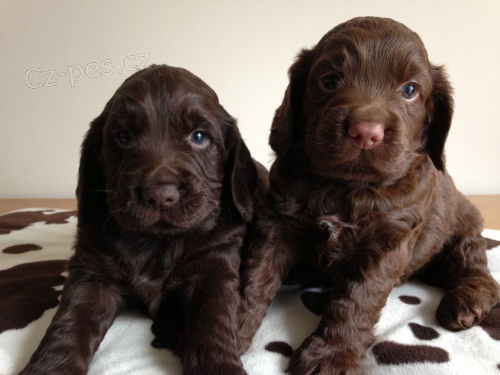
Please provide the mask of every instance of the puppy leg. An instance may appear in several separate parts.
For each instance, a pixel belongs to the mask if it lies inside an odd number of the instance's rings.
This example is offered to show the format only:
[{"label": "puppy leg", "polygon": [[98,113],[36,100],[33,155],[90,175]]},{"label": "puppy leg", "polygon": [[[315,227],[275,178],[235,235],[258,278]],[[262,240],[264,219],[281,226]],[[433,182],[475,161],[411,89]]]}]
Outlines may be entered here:
[{"label": "puppy leg", "polygon": [[184,345],[181,356],[184,375],[247,375],[241,362],[237,347],[237,313],[240,302],[239,287],[239,257],[234,256],[239,253],[232,247],[232,256],[228,251],[224,255],[225,249],[212,249],[210,255],[205,256],[185,269],[185,273],[182,277],[186,282],[186,292],[184,301],[185,317],[185,326]]},{"label": "puppy leg", "polygon": [[492,277],[487,267],[486,248],[485,240],[479,236],[456,239],[455,243],[446,247],[443,252],[442,262],[436,271],[445,274],[442,284],[448,290],[438,306],[436,315],[439,322],[444,328],[454,331],[466,329],[478,324],[486,317],[493,306],[500,302],[499,295],[499,286]]},{"label": "puppy leg", "polygon": [[444,328],[455,331],[469,328],[480,323],[488,314],[492,307],[500,301],[498,285],[491,275],[487,267],[486,242],[481,235],[483,229],[481,215],[477,208],[459,192],[455,214],[455,227],[450,238],[440,251],[423,270],[419,276],[423,281],[445,288],[447,292],[440,303],[437,310],[436,315],[439,322]]},{"label": "puppy leg", "polygon": [[[358,258],[355,263],[351,260],[345,261],[338,265],[332,273],[332,279],[336,288],[324,310],[319,325],[313,334],[307,338],[293,354],[290,360],[288,370],[293,375],[359,375],[363,373],[362,364],[367,348],[373,341],[373,328],[378,320],[382,309],[393,286],[398,279],[400,267],[399,262],[401,258],[399,249],[387,253],[373,252],[371,257],[369,251],[364,252],[367,256],[362,259]],[[352,254],[353,259],[362,252],[354,250]]]},{"label": "puppy leg", "polygon": [[297,244],[288,243],[286,239],[277,239],[271,240],[269,236],[260,236],[255,236],[249,248],[249,256],[243,259],[241,280],[243,300],[240,307],[239,320],[239,339],[238,344],[240,353],[244,353],[249,347],[255,334],[260,326],[265,315],[268,307],[276,295],[291,267],[293,261],[294,247]]},{"label": "puppy leg", "polygon": [[118,312],[122,302],[118,291],[109,286],[96,282],[91,281],[70,273],[69,277],[63,292],[60,306],[38,348],[32,356],[30,361],[20,375],[83,375],[87,373],[88,366],[92,359],[104,336]]}]

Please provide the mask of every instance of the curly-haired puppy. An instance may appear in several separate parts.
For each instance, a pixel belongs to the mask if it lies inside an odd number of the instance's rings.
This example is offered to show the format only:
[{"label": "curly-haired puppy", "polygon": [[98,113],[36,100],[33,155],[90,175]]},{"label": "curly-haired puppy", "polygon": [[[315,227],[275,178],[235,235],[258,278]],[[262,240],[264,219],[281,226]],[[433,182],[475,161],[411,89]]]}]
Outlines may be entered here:
[{"label": "curly-haired puppy", "polygon": [[277,157],[270,170],[270,188],[267,198],[268,209],[262,213],[244,272],[246,309],[241,318],[241,350],[245,349],[259,325],[267,307],[284,279],[334,286],[318,327],[293,354],[289,364],[289,372],[294,375],[361,374],[364,352],[373,340],[372,332],[392,287],[417,274],[447,290],[437,310],[437,319],[448,330],[462,330],[479,323],[499,300],[499,290],[488,269],[480,213],[456,188],[446,170],[443,149],[451,123],[453,109],[450,85],[442,67],[431,65],[421,39],[404,25],[389,19],[373,18],[356,18],[336,27],[326,34],[312,50],[302,50],[289,72],[290,82],[272,125],[270,143]]},{"label": "curly-haired puppy", "polygon": [[123,83],[106,105],[102,114],[93,121],[82,146],[77,194],[78,200],[78,228],[74,255],[70,261],[68,278],[63,291],[60,306],[42,341],[21,375],[85,374],[95,352],[114,319],[126,304],[133,303],[141,307],[154,319],[155,345],[172,348],[182,359],[184,374],[216,375],[245,374],[237,348],[237,313],[240,302],[239,287],[240,250],[248,223],[253,220],[254,200],[264,183],[266,172],[254,163],[233,119],[219,103],[215,92],[196,76],[183,69],[160,65],[147,68],[134,74]]}]

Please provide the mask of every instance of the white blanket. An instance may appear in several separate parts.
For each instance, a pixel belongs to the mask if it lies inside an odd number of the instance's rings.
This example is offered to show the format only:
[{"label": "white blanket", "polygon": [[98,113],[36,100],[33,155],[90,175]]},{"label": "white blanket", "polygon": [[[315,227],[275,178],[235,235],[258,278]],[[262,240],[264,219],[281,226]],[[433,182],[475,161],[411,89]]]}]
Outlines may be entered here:
[{"label": "white blanket", "polygon": [[[0,216],[0,375],[12,375],[21,370],[39,343],[55,312],[65,275],[64,266],[70,256],[76,225],[75,213],[67,211],[30,209]],[[394,289],[390,295],[376,330],[377,339],[369,349],[364,362],[366,374],[376,375],[433,374],[495,374],[500,375],[500,304],[479,327],[455,333],[444,330],[436,321],[435,312],[443,291],[412,280]],[[284,375],[290,354],[315,328],[321,317],[315,312],[321,310],[322,294],[320,289],[303,289],[296,287],[287,287],[282,289],[270,309],[248,352],[241,358],[249,375]],[[168,350],[153,348],[150,344],[153,338],[150,328],[152,321],[135,311],[127,311],[118,317],[106,335],[90,366],[89,375],[181,375],[181,361]],[[500,231],[484,230],[489,245],[488,256],[490,268],[496,280],[500,282]]]}]

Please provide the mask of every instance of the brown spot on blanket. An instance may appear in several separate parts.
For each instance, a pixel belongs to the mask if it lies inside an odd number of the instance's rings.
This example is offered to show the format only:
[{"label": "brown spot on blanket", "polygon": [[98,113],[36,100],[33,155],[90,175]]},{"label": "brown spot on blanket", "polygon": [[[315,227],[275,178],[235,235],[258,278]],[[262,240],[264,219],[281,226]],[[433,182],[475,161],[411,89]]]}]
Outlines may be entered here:
[{"label": "brown spot on blanket", "polygon": [[425,345],[407,345],[389,341],[385,341],[375,345],[372,349],[378,363],[385,365],[395,365],[413,363],[422,363],[426,362],[437,363],[449,362],[449,356],[448,352],[438,347]]},{"label": "brown spot on blanket", "polygon": [[271,342],[266,345],[265,348],[266,350],[271,352],[280,354],[286,357],[291,357],[291,356],[293,352],[293,348],[287,343],[280,341],[274,341],[276,342]]},{"label": "brown spot on blanket", "polygon": [[439,337],[439,333],[433,328],[420,325],[416,323],[409,323],[409,326],[414,335],[419,339],[428,341],[429,340],[433,340]]},{"label": "brown spot on blanket", "polygon": [[17,245],[8,247],[4,249],[3,248],[3,253],[8,254],[19,254],[42,249],[43,248],[35,244],[23,244],[21,245]]},{"label": "brown spot on blanket", "polygon": [[308,310],[317,315],[322,315],[325,306],[328,300],[329,296],[328,292],[306,291],[301,294],[301,299],[304,305]]},{"label": "brown spot on blanket", "polygon": [[58,298],[61,291],[56,291],[53,287],[63,284],[65,279],[61,274],[65,269],[67,260],[51,260],[49,261],[27,263],[16,266],[9,269],[0,271],[0,317],[0,333],[10,329],[18,329],[23,328],[33,321],[41,317],[45,310],[52,308],[58,305]]},{"label": "brown spot on blanket", "polygon": [[403,303],[413,305],[417,305],[421,303],[421,301],[418,297],[412,296],[402,295],[404,296],[400,296],[399,298]]},{"label": "brown spot on blanket", "polygon": [[13,212],[0,216],[0,235],[9,233],[15,230],[21,230],[34,223],[39,222],[44,222],[47,224],[60,224],[67,223],[69,218],[76,215],[76,211],[67,211],[52,213],[54,210],[46,210],[42,211],[31,211]]}]

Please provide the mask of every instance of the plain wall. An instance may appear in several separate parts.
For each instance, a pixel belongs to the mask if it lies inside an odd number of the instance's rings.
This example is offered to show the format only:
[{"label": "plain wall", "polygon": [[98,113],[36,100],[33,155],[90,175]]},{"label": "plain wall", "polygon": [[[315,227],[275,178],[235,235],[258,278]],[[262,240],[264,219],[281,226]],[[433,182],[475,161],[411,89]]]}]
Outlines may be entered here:
[{"label": "plain wall", "polygon": [[216,91],[224,107],[238,120],[241,132],[254,157],[269,166],[273,158],[267,141],[273,113],[281,102],[288,81],[286,72],[301,47],[312,47],[332,27],[353,17],[366,15],[390,17],[402,22],[419,34],[425,43],[432,63],[446,65],[455,90],[455,116],[446,147],[448,168],[458,188],[467,194],[500,194],[500,122],[499,118],[500,70],[500,0],[343,1],[265,0],[239,1],[232,0],[142,1],[2,1],[0,5],[0,198],[62,198],[74,196],[81,141],[90,121],[97,116],[119,85],[140,66],[155,63],[184,67],[200,77]]}]

